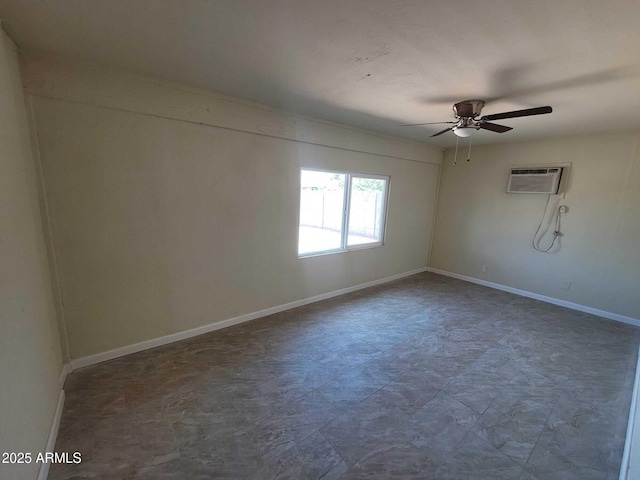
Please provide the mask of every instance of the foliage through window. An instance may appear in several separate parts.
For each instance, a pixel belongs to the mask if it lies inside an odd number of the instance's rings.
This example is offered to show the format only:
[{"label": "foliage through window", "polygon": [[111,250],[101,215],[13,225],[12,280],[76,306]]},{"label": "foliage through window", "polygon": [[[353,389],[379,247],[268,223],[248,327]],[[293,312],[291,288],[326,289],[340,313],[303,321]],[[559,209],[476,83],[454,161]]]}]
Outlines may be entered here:
[{"label": "foliage through window", "polygon": [[340,251],[371,246],[382,245],[384,237],[385,216],[389,177],[363,174],[332,172],[301,169],[301,182],[299,240],[298,254],[301,256]]}]

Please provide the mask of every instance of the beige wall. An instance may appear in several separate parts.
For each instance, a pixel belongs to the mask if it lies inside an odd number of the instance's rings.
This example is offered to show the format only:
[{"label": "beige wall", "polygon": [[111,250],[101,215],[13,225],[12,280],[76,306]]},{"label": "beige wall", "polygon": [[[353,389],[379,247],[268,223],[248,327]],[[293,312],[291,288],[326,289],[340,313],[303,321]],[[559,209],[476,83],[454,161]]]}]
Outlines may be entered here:
[{"label": "beige wall", "polygon": [[[78,358],[208,324],[426,266],[442,151],[428,146],[409,143],[310,119],[300,118],[241,102],[90,66],[57,63],[50,58],[25,57],[23,73],[32,100],[49,203],[71,358]],[[297,235],[300,166],[391,175],[387,239],[383,247],[298,260]]]},{"label": "beige wall", "polygon": [[[31,452],[35,455],[45,448],[60,391],[59,381],[62,365],[62,359],[42,228],[36,183],[36,171],[31,149],[24,101],[14,44],[0,32],[0,452]],[[0,479],[35,479],[39,466],[35,463],[17,466],[0,464]]]},{"label": "beige wall", "polygon": [[[471,162],[459,161],[457,166],[452,165],[453,149],[445,152],[431,262],[431,267],[544,295],[640,320],[640,134],[637,130],[620,132],[557,138],[542,141],[473,147]],[[562,219],[561,249],[552,255],[535,252],[530,243],[544,209],[546,195],[522,194],[505,194],[509,166],[564,163],[572,163],[566,198],[551,197],[551,206],[555,207],[559,201],[570,208],[568,215]],[[572,282],[570,291],[561,289],[563,282]],[[489,266],[486,273],[480,272],[483,264]],[[545,247],[551,239],[548,235],[542,243]]]}]

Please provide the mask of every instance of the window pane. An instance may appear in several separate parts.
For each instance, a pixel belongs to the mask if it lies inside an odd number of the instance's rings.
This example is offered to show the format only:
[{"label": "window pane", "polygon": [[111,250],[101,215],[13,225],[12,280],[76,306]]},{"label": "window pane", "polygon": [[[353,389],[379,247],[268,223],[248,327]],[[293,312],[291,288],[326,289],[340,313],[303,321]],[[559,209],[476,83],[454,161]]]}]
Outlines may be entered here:
[{"label": "window pane", "polygon": [[340,249],[342,245],[342,235],[344,200],[345,175],[336,173],[301,170],[301,189],[299,239],[299,254],[305,254]]},{"label": "window pane", "polygon": [[370,243],[379,243],[382,241],[384,202],[385,200],[386,180],[382,179],[377,179],[357,177],[352,177],[351,186],[351,192],[349,218],[349,224],[347,246],[362,245]]}]

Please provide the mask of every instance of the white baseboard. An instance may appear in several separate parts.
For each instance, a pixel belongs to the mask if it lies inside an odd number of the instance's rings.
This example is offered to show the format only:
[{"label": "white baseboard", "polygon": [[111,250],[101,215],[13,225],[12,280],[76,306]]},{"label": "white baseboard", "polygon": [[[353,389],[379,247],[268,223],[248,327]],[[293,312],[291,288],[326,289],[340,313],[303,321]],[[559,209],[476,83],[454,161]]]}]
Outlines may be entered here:
[{"label": "white baseboard", "polygon": [[639,350],[636,368],[632,400],[630,408],[624,448],[620,471],[619,480],[631,480],[638,477],[640,473],[637,469],[637,465],[631,463],[631,455],[632,449],[638,450],[640,443],[640,429],[640,425],[636,425],[636,418],[640,423],[640,418],[637,417],[638,401],[640,377],[640,348]]},{"label": "white baseboard", "polygon": [[60,387],[61,391],[64,387],[65,382],[68,375],[69,374],[73,371],[73,367],[71,363],[65,363],[67,364],[63,364],[59,380]]},{"label": "white baseboard", "polygon": [[[62,389],[60,393],[52,424],[46,445],[45,452],[53,452],[54,450],[61,419],[65,399],[65,395]],[[38,475],[37,480],[47,480],[50,464],[51,463],[46,462],[42,463]]]},{"label": "white baseboard", "polygon": [[582,305],[535,293],[472,277],[429,267],[428,271],[496,289],[538,300],[605,318],[640,327],[640,319],[638,319]]},{"label": "white baseboard", "polygon": [[127,355],[211,332],[220,329],[235,325],[280,312],[356,291],[427,271],[427,267],[414,270],[353,286],[281,305],[243,315],[184,331],[145,341],[80,358],[71,361],[71,371],[94,364],[110,360]]}]

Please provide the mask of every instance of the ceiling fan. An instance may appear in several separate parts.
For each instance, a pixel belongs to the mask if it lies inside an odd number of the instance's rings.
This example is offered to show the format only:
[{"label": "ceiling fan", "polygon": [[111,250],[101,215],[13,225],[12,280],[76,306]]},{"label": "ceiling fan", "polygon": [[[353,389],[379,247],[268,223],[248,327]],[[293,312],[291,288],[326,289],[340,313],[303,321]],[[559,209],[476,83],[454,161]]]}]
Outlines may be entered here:
[{"label": "ceiling fan", "polygon": [[512,127],[491,123],[492,120],[547,114],[552,113],[552,107],[548,106],[520,110],[488,115],[479,117],[485,104],[484,100],[464,100],[453,105],[453,110],[457,121],[439,122],[434,122],[400,125],[401,127],[440,124],[453,124],[453,126],[436,133],[430,137],[435,137],[452,130],[459,137],[469,137],[480,129],[488,130],[499,133],[503,133],[513,129]]}]

